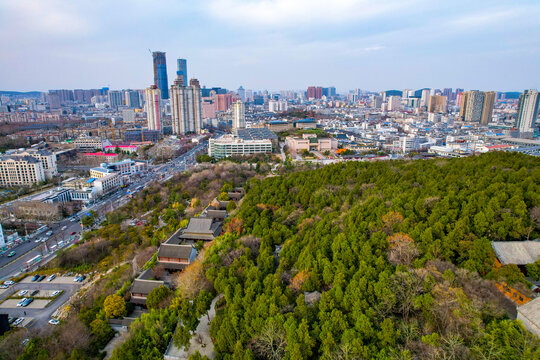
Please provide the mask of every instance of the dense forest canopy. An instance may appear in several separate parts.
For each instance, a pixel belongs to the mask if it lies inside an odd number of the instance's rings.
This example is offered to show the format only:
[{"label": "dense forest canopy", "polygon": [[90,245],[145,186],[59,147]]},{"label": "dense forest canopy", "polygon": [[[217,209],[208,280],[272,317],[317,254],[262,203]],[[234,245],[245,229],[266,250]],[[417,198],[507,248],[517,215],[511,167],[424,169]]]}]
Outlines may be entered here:
[{"label": "dense forest canopy", "polygon": [[427,161],[351,162],[326,166],[320,169],[249,181],[247,193],[237,214],[227,226],[229,233],[219,238],[206,254],[207,276],[217,292],[224,294],[224,302],[211,326],[218,359],[307,359],[311,358],[340,359],[532,359],[540,357],[539,341],[518,322],[509,320],[505,309],[510,308],[508,301],[486,278],[496,279],[507,276],[509,281],[526,283],[512,269],[504,267],[494,270],[495,257],[490,244],[491,240],[508,241],[539,237],[537,213],[540,202],[540,159],[519,154],[493,153],[464,159],[436,159]]}]

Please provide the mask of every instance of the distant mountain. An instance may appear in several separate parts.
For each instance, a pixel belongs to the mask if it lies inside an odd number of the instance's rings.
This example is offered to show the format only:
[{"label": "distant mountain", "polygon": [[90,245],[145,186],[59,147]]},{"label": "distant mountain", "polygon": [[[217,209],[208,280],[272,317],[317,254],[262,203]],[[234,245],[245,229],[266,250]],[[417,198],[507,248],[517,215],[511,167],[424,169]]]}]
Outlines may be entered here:
[{"label": "distant mountain", "polygon": [[41,92],[35,91],[28,92],[8,91],[0,91],[0,95],[16,96],[33,97],[39,97],[41,96]]}]

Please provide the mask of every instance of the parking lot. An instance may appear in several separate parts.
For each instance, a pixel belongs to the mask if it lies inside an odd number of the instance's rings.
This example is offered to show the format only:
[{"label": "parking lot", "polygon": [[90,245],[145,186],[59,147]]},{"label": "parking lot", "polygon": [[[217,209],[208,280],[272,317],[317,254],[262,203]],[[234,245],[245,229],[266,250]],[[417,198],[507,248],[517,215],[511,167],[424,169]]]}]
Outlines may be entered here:
[{"label": "parking lot", "polygon": [[[75,282],[75,277],[72,276],[68,277],[60,276],[51,281],[44,280],[40,282],[31,282],[32,276],[29,276],[5,290],[0,295],[0,312],[5,313],[14,318],[24,318],[24,320],[19,326],[33,327],[46,325],[52,314],[72,296],[87,280],[80,282]],[[23,297],[31,297],[30,294],[34,290],[40,290],[34,297],[34,301],[25,307],[17,306]],[[61,291],[61,293],[52,297],[54,291]],[[21,296],[20,291],[27,290],[28,292]]]}]

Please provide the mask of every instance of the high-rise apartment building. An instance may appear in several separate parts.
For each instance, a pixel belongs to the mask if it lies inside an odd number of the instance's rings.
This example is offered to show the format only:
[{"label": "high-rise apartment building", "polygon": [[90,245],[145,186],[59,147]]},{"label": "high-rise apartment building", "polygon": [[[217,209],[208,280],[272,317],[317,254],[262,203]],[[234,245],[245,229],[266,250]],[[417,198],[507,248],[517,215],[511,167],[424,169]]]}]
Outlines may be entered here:
[{"label": "high-rise apartment building", "polygon": [[242,102],[245,102],[246,100],[246,93],[245,89],[241,86],[240,86],[237,91],[237,94]]},{"label": "high-rise apartment building", "polygon": [[228,111],[233,102],[232,95],[233,94],[228,93],[226,94],[216,94],[214,97],[214,102],[216,110],[217,111],[223,112]]},{"label": "high-rise apartment building", "polygon": [[420,106],[423,107],[427,107],[429,102],[430,93],[430,89],[422,89],[421,91],[421,95]]},{"label": "high-rise apartment building", "polygon": [[165,52],[152,52],[153,60],[154,80],[154,84],[160,91],[162,99],[169,99],[168,87],[168,83],[166,63],[166,59]]},{"label": "high-rise apartment building", "polygon": [[123,105],[123,102],[122,95],[121,91],[113,90],[115,91],[109,91],[107,97],[108,95],[108,101],[109,107],[113,109],[117,109],[118,107]]},{"label": "high-rise apartment building", "polygon": [[184,135],[190,133],[201,133],[202,113],[201,91],[198,80],[194,79],[190,79],[190,86],[182,86],[182,77],[178,77],[171,87],[171,102],[172,128],[173,134]]},{"label": "high-rise apartment building", "polygon": [[162,98],[160,89],[155,85],[153,85],[146,89],[146,102],[145,106],[146,108],[147,118],[148,130],[152,130],[161,131],[161,98]]},{"label": "high-rise apartment building", "polygon": [[323,88],[319,86],[315,87],[316,86],[311,86],[307,88],[307,98],[310,99],[321,99],[323,95]]},{"label": "high-rise apartment building", "polygon": [[389,96],[388,99],[388,111],[397,111],[401,110],[401,97],[399,96]]},{"label": "high-rise apartment building", "polygon": [[130,90],[126,90],[124,94],[126,106],[130,108],[140,108],[141,106],[138,91]]},{"label": "high-rise apartment building", "polygon": [[464,93],[462,97],[462,102],[460,112],[460,116],[462,116],[463,120],[467,122],[481,122],[484,100],[485,96],[484,92],[476,90],[472,90]]},{"label": "high-rise apartment building", "polygon": [[245,106],[243,102],[239,100],[235,102],[234,102],[232,106],[232,126],[233,130],[239,129],[241,128],[245,128]]},{"label": "high-rise apartment building", "polygon": [[481,125],[486,125],[492,121],[493,114],[493,110],[496,97],[496,93],[493,91],[487,91],[489,92],[485,92],[481,120]]},{"label": "high-rise apartment building", "polygon": [[447,100],[448,101],[453,100],[453,93],[452,88],[444,88],[442,94],[444,96],[446,96]]},{"label": "high-rise apartment building", "polygon": [[177,79],[179,79],[182,86],[187,86],[188,84],[187,63],[186,59],[182,59],[181,58],[177,59]]},{"label": "high-rise apartment building", "polygon": [[530,132],[534,131],[536,125],[536,121],[538,116],[540,103],[540,95],[538,91],[534,90],[525,90],[523,94],[520,95],[517,116],[516,126],[520,132]]},{"label": "high-rise apartment building", "polygon": [[446,113],[447,111],[447,98],[446,96],[438,95],[432,95],[434,96],[430,96],[428,106],[428,112],[435,113]]}]

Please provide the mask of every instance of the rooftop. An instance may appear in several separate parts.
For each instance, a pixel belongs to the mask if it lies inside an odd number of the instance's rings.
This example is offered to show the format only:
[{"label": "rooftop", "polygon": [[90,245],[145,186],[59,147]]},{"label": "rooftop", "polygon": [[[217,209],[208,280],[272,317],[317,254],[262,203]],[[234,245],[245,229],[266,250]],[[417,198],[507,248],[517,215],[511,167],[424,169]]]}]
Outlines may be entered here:
[{"label": "rooftop", "polygon": [[492,242],[492,246],[500,262],[504,265],[508,264],[523,265],[535,262],[540,255],[540,241],[536,240],[534,241],[510,241]]}]

